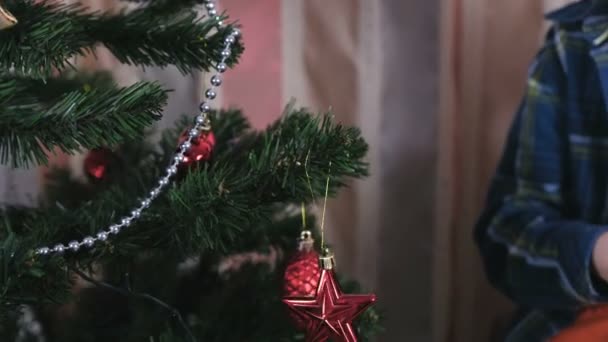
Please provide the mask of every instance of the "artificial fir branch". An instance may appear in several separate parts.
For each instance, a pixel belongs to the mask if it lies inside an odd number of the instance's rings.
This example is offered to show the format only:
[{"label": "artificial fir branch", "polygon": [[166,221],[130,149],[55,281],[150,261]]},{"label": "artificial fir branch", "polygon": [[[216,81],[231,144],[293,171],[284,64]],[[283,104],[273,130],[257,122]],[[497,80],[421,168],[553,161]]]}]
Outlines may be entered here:
[{"label": "artificial fir branch", "polygon": [[[13,102],[22,98],[34,99],[42,103],[56,102],[58,98],[65,93],[75,91],[88,91],[94,88],[101,89],[118,88],[110,73],[101,71],[98,72],[90,73],[80,72],[82,73],[66,72],[60,76],[44,80],[8,73],[0,73],[0,83],[2,86],[0,97],[4,98],[11,97]],[[28,106],[27,102],[24,106]],[[16,106],[21,105],[17,103]]]},{"label": "artificial fir branch", "polygon": [[46,82],[21,78],[0,78],[0,162],[5,163],[10,162],[17,167],[34,163],[45,163],[47,159],[47,152],[57,148],[67,153],[73,153],[82,147],[87,148],[115,145],[129,139],[140,137],[146,127],[159,118],[167,98],[166,92],[158,84],[141,82],[125,88],[118,88],[97,83],[83,85],[80,81],[51,79]]},{"label": "artificial fir branch", "polygon": [[[233,27],[227,26],[217,32],[214,28],[215,19],[201,19],[191,10],[180,11],[173,13],[164,12],[153,6],[140,8],[130,12],[113,15],[101,13],[90,13],[81,5],[76,4],[66,5],[55,2],[27,0],[7,0],[4,5],[19,19],[19,23],[10,29],[0,31],[0,68],[33,77],[48,78],[54,69],[62,70],[69,66],[71,57],[86,55],[98,42],[109,48],[121,62],[145,66],[156,65],[160,66],[175,65],[184,73],[194,69],[208,70],[212,66],[212,61],[219,60],[224,38]],[[243,47],[235,43],[230,63],[234,62]]]},{"label": "artificial fir branch", "polygon": [[159,15],[160,14],[164,14],[173,13],[183,10],[185,8],[191,8],[198,5],[201,5],[202,1],[200,0],[120,0],[126,2],[137,4],[141,7],[145,7],[153,11],[160,11]]},{"label": "artificial fir branch", "polygon": [[[346,178],[363,176],[368,171],[363,159],[366,148],[358,130],[334,124],[329,116],[314,117],[301,110],[286,116],[262,134],[252,132],[241,135],[240,139],[217,153],[212,163],[191,171],[153,205],[133,227],[91,251],[65,256],[67,261],[74,260],[86,265],[98,262],[123,262],[144,251],[172,251],[177,259],[205,251],[228,251],[235,242],[239,240],[243,231],[254,229],[271,219],[274,204],[311,202],[310,193],[305,179],[304,160],[309,155],[308,171],[312,178],[312,188],[317,193],[322,193],[328,162],[332,160],[331,193],[345,184]],[[0,279],[0,302],[7,301],[1,294],[10,293],[15,302],[35,297],[42,301],[53,301],[54,295],[35,290],[40,278],[22,276],[17,287],[14,281],[14,271],[24,272],[32,268],[42,270],[45,279],[52,283],[66,274],[58,268],[63,257],[33,258],[32,250],[37,247],[94,234],[97,230],[115,220],[132,205],[156,176],[162,165],[156,165],[169,157],[158,154],[156,157],[130,161],[139,168],[139,173],[127,171],[122,182],[77,207],[69,208],[51,202],[46,208],[30,209],[4,209],[4,221],[0,223],[0,234],[2,238],[9,227],[16,232],[14,254],[4,280]],[[221,132],[230,130],[221,125],[240,121],[233,116],[222,122],[221,115],[214,125]],[[258,230],[260,237],[271,232]]]},{"label": "artificial fir branch", "polygon": [[[198,18],[196,13],[191,11],[174,14],[164,12],[153,7],[135,10],[122,16],[105,15],[90,18],[87,24],[92,38],[104,44],[122,63],[149,66],[162,66],[174,65],[183,73],[188,73],[193,69],[208,70],[214,65],[212,61],[220,60],[223,47],[223,40],[234,28],[230,26],[222,27],[220,32],[211,34],[215,27],[215,19],[209,19],[203,20]],[[237,55],[243,50],[239,44],[235,44],[233,48],[233,55]],[[236,59],[232,57],[228,61],[231,65]]]},{"label": "artificial fir branch", "polygon": [[182,6],[191,6],[202,3],[202,1],[200,0],[123,0],[121,1],[128,2],[142,4],[150,4],[156,6],[161,5],[165,5],[169,3],[172,3],[178,7],[181,5]]}]

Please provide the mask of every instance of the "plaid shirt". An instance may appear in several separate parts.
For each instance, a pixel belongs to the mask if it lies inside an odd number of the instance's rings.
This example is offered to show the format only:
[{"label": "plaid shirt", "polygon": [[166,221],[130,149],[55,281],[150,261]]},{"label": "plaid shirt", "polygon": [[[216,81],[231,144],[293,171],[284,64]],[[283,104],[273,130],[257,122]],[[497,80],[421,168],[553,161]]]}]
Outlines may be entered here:
[{"label": "plaid shirt", "polygon": [[544,45],[530,69],[525,95],[507,139],[506,148],[491,186],[486,206],[475,229],[475,238],[484,260],[487,274],[492,284],[522,307],[522,313],[514,324],[505,340],[530,342],[546,340],[571,323],[580,308],[599,303],[608,303],[608,284],[596,279],[592,272],[591,257],[596,239],[608,230],[608,83],[608,0],[579,2],[547,15],[554,24]]}]

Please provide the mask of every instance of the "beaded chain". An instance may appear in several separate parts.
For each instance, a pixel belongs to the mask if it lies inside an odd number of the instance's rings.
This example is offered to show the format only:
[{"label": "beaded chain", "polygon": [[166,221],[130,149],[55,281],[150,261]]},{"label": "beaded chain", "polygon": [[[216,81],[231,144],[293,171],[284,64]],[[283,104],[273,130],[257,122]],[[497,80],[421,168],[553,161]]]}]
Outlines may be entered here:
[{"label": "beaded chain", "polygon": [[[91,248],[97,243],[106,241],[112,235],[117,235],[124,229],[133,224],[170,183],[172,177],[178,172],[178,166],[185,160],[185,154],[192,148],[192,140],[197,138],[203,131],[209,131],[211,128],[208,116],[211,111],[210,103],[216,98],[217,94],[215,89],[220,87],[222,83],[221,74],[225,72],[228,68],[226,62],[231,54],[231,48],[240,35],[240,31],[235,28],[224,40],[220,59],[217,63],[215,68],[217,72],[210,79],[210,88],[205,91],[205,100],[199,106],[200,114],[196,116],[194,124],[188,132],[188,138],[179,147],[170,164],[166,169],[164,175],[158,180],[157,184],[149,193],[146,198],[142,199],[137,207],[132,210],[129,215],[122,217],[119,222],[111,225],[105,229],[100,231],[94,236],[89,236],[85,237],[81,240],[75,240],[71,241],[66,245],[59,243],[52,247],[43,247],[36,249],[35,253],[42,256],[79,251],[82,247]],[[216,6],[213,0],[204,0],[203,3],[207,11],[207,14],[216,21],[216,26],[219,30],[224,24],[217,12]]]}]

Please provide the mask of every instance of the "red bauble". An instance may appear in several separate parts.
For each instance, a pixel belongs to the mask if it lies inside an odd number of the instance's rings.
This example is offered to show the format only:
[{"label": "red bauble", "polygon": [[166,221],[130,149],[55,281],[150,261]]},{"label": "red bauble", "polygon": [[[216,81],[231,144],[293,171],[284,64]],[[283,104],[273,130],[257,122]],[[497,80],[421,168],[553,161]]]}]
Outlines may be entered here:
[{"label": "red bauble", "polygon": [[[314,249],[314,242],[310,231],[303,231],[299,240],[299,245],[298,250],[289,262],[285,270],[283,288],[283,294],[285,298],[314,298],[316,294],[321,272],[319,264],[319,255]],[[304,321],[297,315],[290,312],[290,315],[295,326],[300,330],[305,329],[306,325]]]},{"label": "red bauble", "polygon": [[[191,142],[192,146],[184,155],[184,159],[181,165],[186,166],[192,166],[196,165],[200,162],[208,161],[211,157],[216,141],[213,132],[209,131],[210,132],[203,132],[197,137],[192,139]],[[188,139],[188,131],[186,130],[180,137],[179,145]]]},{"label": "red bauble", "polygon": [[377,300],[375,294],[361,295],[354,295],[344,294],[336,280],[333,270],[323,268],[317,289],[315,298],[287,298],[283,300],[287,305],[292,313],[298,317],[304,323],[306,332],[306,342],[324,342],[331,338],[335,341],[356,342],[357,340],[353,325],[353,320],[363,312]]},{"label": "red bauble", "polygon": [[320,276],[319,257],[317,252],[313,250],[310,251],[302,250],[296,253],[287,266],[284,276],[283,292],[285,297],[315,297]]},{"label": "red bauble", "polygon": [[114,157],[114,153],[109,149],[101,148],[90,150],[85,158],[84,163],[84,170],[87,176],[92,180],[96,181],[103,180],[106,176],[111,163]]}]

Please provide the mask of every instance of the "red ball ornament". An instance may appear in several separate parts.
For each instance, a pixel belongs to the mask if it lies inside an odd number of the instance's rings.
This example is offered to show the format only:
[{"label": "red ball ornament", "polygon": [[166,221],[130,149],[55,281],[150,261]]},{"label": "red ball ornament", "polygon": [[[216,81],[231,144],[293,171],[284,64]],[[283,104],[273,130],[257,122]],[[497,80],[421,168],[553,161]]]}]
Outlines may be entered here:
[{"label": "red ball ornament", "polygon": [[304,229],[298,241],[299,244],[297,253],[291,258],[286,268],[284,276],[283,293],[285,297],[315,297],[316,291],[318,284],[321,271],[319,264],[319,255],[314,249],[314,240],[310,231]]},{"label": "red ball ornament", "polygon": [[[191,140],[191,147],[184,155],[184,159],[181,165],[186,166],[191,166],[196,165],[200,162],[208,161],[211,157],[216,141],[214,134],[210,131],[206,132],[203,132],[198,136]],[[188,129],[185,132],[181,134],[179,141],[180,145],[184,142],[188,140]]]},{"label": "red ball ornament", "polygon": [[[314,242],[310,231],[303,231],[299,240],[299,245],[298,250],[289,262],[285,270],[283,288],[283,294],[285,298],[311,298],[315,297],[320,277],[321,272],[319,264],[319,255],[314,249]],[[305,322],[297,315],[290,312],[290,316],[292,319],[296,328],[300,330],[305,329]]]},{"label": "red ball ornament", "polygon": [[313,250],[310,251],[302,250],[296,253],[290,261],[285,271],[283,288],[284,296],[289,297],[315,297],[320,275],[320,269],[318,260],[319,256],[317,252]]},{"label": "red ball ornament", "polygon": [[108,172],[108,169],[114,157],[114,153],[109,149],[101,148],[90,150],[86,156],[84,162],[84,170],[86,175],[92,180],[96,181],[103,180],[106,176]]}]

